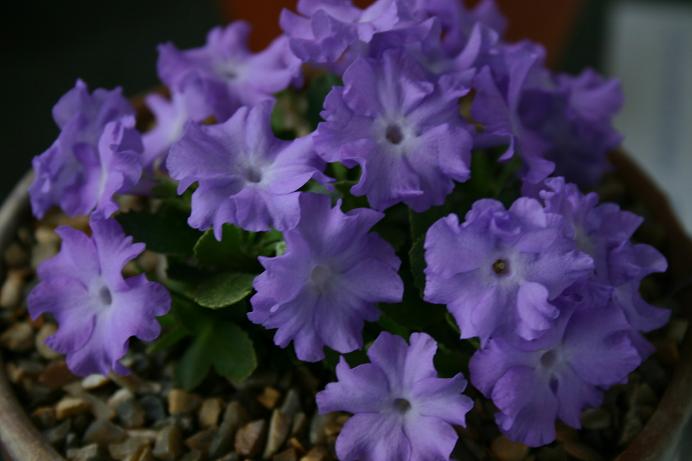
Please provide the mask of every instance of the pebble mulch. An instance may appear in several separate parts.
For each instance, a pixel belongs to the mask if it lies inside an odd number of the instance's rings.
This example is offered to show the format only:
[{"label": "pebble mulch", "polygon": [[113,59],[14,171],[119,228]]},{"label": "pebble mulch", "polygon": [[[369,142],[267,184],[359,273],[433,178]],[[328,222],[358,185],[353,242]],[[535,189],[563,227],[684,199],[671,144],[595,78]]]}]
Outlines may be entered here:
[{"label": "pebble mulch", "polygon": [[[188,461],[217,460],[325,461],[334,459],[334,441],[348,416],[344,414],[316,415],[314,393],[325,385],[307,368],[298,368],[282,374],[261,369],[241,386],[236,387],[219,377],[208,379],[197,394],[173,388],[174,359],[164,353],[146,354],[141,345],[125,359],[134,373],[126,377],[93,375],[80,380],[70,373],[61,357],[42,342],[55,331],[55,325],[42,320],[31,322],[26,315],[25,298],[34,282],[34,271],[39,263],[57,252],[60,242],[52,228],[66,221],[78,228],[86,228],[86,221],[55,217],[32,227],[27,225],[19,230],[16,240],[4,252],[5,279],[0,290],[0,347],[5,363],[5,371],[31,418],[50,443],[69,460],[80,461],[114,460],[131,461],[177,460]],[[460,440],[454,454],[455,459],[467,461],[600,461],[612,459],[642,428],[653,412],[679,358],[678,346],[688,327],[685,320],[674,318],[668,327],[651,338],[658,351],[632,374],[628,383],[614,387],[607,393],[602,408],[585,410],[582,416],[583,430],[578,431],[562,426],[558,426],[558,441],[547,447],[532,449],[510,441],[500,435],[493,421],[494,407],[469,387],[468,394],[476,399],[475,409],[467,416],[468,428],[459,430]],[[145,252],[135,264],[157,265],[156,256]]]}]

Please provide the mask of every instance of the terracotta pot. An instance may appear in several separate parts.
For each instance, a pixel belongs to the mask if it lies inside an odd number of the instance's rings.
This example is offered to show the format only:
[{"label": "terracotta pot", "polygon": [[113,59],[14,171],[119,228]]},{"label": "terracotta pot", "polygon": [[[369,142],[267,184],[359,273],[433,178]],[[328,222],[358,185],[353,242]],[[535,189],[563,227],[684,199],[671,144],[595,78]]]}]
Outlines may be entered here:
[{"label": "terracotta pot", "polygon": [[[685,427],[692,413],[692,327],[688,332],[680,351],[681,358],[668,387],[664,393],[655,412],[641,432],[615,461],[673,461]],[[651,213],[653,219],[665,227],[667,234],[667,246],[660,249],[669,257],[671,273],[688,279],[690,272],[688,267],[692,261],[692,242],[676,218],[665,196],[636,164],[622,153],[615,153],[612,158],[617,174],[626,186]],[[0,357],[0,443],[8,460],[23,461],[49,461],[62,459],[42,437],[19,404],[4,374],[5,368]],[[28,188],[32,177],[28,175],[17,185],[0,210],[0,253],[4,250],[14,238],[19,224],[25,219],[29,219]],[[692,296],[682,300],[685,306],[692,306]]]}]

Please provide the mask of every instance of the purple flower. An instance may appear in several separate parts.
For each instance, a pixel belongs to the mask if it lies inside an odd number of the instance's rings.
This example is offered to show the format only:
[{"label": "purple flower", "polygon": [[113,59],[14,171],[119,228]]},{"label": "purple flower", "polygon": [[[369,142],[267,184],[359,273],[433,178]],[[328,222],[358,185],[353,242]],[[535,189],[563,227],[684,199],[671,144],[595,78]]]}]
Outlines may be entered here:
[{"label": "purple flower", "polygon": [[287,250],[285,254],[272,258],[260,257],[260,262],[266,270],[255,279],[254,286],[257,292],[251,299],[253,310],[248,316],[252,322],[277,330],[274,340],[278,346],[285,347],[293,340],[297,358],[306,361],[318,361],[324,357],[323,349],[325,345],[341,353],[351,352],[361,347],[364,320],[373,321],[379,317],[377,302],[397,303],[403,299],[403,283],[398,274],[400,262],[392,247],[375,233],[368,231],[384,215],[371,209],[355,209],[343,214],[339,203],[332,209],[329,197],[307,193],[301,196],[301,218],[297,227],[284,233]]},{"label": "purple flower", "polygon": [[158,68],[160,78],[175,92],[179,91],[190,78],[198,79],[205,102],[213,107],[216,118],[220,121],[226,120],[241,105],[251,105],[269,99],[295,82],[299,82],[301,77],[300,61],[290,51],[287,37],[279,37],[264,51],[254,54],[248,50],[247,43],[250,27],[246,22],[236,21],[224,28],[214,28],[209,32],[205,47],[181,51],[169,43],[160,46]]},{"label": "purple flower", "polygon": [[354,6],[350,0],[299,0],[297,8],[298,14],[285,9],[281,12],[280,23],[285,34],[289,37],[291,50],[301,61],[328,65],[340,73],[351,63],[354,58],[363,53],[375,33],[392,29],[402,22],[410,22],[412,11],[409,2],[401,0],[378,0],[364,10]]},{"label": "purple flower", "polygon": [[593,271],[593,259],[575,248],[573,241],[564,237],[560,216],[545,211],[538,201],[520,197],[507,211],[499,201],[487,199],[476,201],[460,226],[457,216],[453,214],[439,220],[428,229],[425,241],[426,276],[425,299],[430,302],[446,305],[458,323],[462,338],[479,336],[484,345],[493,334],[516,333],[526,339],[535,339],[550,330],[560,312],[553,302],[570,285],[588,276]]},{"label": "purple flower", "polygon": [[529,342],[510,337],[497,337],[490,340],[486,346],[472,357],[470,364],[470,380],[486,397],[491,398],[499,410],[496,420],[501,430],[508,438],[532,446],[546,445],[555,439],[555,423],[558,418],[573,428],[580,428],[580,414],[585,407],[595,407],[602,403],[603,389],[625,381],[629,373],[638,367],[642,360],[632,340],[627,323],[619,310],[605,307],[575,309],[572,305],[561,306],[562,312],[557,324],[540,339]]},{"label": "purple flower", "polygon": [[367,351],[371,362],[350,369],[343,356],[336,370],[338,381],[327,385],[326,389],[318,393],[316,397],[320,413],[339,411],[354,413],[344,426],[336,442],[337,457],[344,461],[387,461],[448,460],[458,438],[452,424],[465,426],[465,415],[473,407],[473,401],[461,393],[466,388],[466,381],[460,373],[449,379],[439,378],[433,365],[433,358],[437,349],[435,341],[425,333],[412,333],[409,346],[401,337],[382,332]]},{"label": "purple flower", "polygon": [[543,90],[549,83],[549,75],[543,65],[545,50],[538,45],[528,42],[521,43],[502,46],[475,77],[473,86],[476,92],[472,105],[471,114],[474,120],[482,125],[483,130],[475,136],[475,147],[480,148],[508,146],[501,159],[507,160],[517,153],[521,156],[525,166],[523,175],[525,180],[531,183],[538,183],[553,172],[554,164],[545,158],[549,145],[539,134],[525,126],[524,116],[533,111],[543,111],[544,98],[535,97],[535,89]]},{"label": "purple flower", "polygon": [[578,76],[560,75],[556,77],[556,88],[548,95],[544,95],[541,104],[545,109],[538,115],[524,116],[525,124],[538,133],[550,145],[545,155],[556,164],[556,174],[587,187],[592,187],[598,184],[609,165],[606,155],[619,145],[622,137],[612,126],[612,120],[621,107],[623,97],[619,82],[615,79],[607,80],[592,70],[587,70]]},{"label": "purple flower", "polygon": [[[113,152],[123,150],[109,145],[100,145],[100,140],[104,141],[110,137],[112,142],[118,142],[114,138],[114,132],[127,129],[129,122],[127,117],[133,115],[133,109],[123,97],[120,89],[111,90],[97,89],[91,94],[83,81],[78,80],[74,88],[66,93],[53,108],[53,117],[61,132],[58,138],[48,150],[33,159],[33,167],[36,177],[29,190],[33,214],[40,219],[54,204],[59,206],[70,216],[87,214],[99,203],[103,203],[102,193],[94,194],[92,184],[85,184],[93,179],[95,173],[93,165],[100,162],[99,157],[121,157]],[[105,134],[104,129],[108,123],[119,121],[109,129],[110,134]],[[104,182],[108,182],[110,171],[104,170],[102,174]],[[129,132],[124,137],[130,140],[136,136]],[[129,142],[126,151],[138,147]],[[131,171],[123,176],[131,177],[137,171]],[[109,162],[121,163],[111,158]]]},{"label": "purple flower", "polygon": [[153,113],[156,121],[154,127],[143,135],[144,153],[144,165],[150,168],[155,168],[165,164],[166,157],[171,146],[182,137],[187,121],[200,122],[213,115],[213,109],[207,104],[202,91],[202,86],[196,78],[186,82],[179,91],[173,91],[169,100],[158,94],[149,94],[146,99],[146,104]]},{"label": "purple flower", "polygon": [[665,325],[670,315],[670,311],[652,306],[644,301],[638,291],[641,280],[652,273],[663,272],[667,269],[667,263],[664,257],[653,247],[643,244],[632,244],[630,240],[635,231],[642,224],[642,218],[630,212],[622,210],[618,205],[611,203],[598,204],[598,194],[590,193],[585,195],[580,192],[576,185],[567,183],[563,178],[551,178],[545,181],[543,190],[539,192],[548,212],[560,214],[566,227],[566,234],[575,239],[578,248],[591,256],[595,263],[595,272],[586,285],[581,288],[585,295],[601,292],[605,289],[615,305],[620,307],[634,329],[638,331],[650,331]]},{"label": "purple flower", "polygon": [[322,116],[326,121],[319,125],[315,137],[315,148],[324,160],[331,162],[339,161],[350,167],[360,164],[362,170],[360,181],[350,191],[355,195],[367,195],[371,206],[380,210],[401,202],[418,211],[441,204],[454,187],[454,181],[464,182],[469,176],[471,138],[459,114],[458,99],[468,90],[451,91],[428,79],[424,70],[412,59],[394,49],[383,52],[382,59],[358,58],[343,75],[345,87],[335,87],[327,96]]},{"label": "purple flower", "polygon": [[467,8],[461,0],[416,0],[415,10],[420,16],[437,18],[441,23],[443,34],[443,48],[451,55],[457,54],[466,46],[473,29],[479,23],[486,27],[491,29],[502,35],[506,27],[506,20],[501,13],[494,0],[484,0],[471,9]]},{"label": "purple flower", "polygon": [[191,226],[198,229],[213,228],[216,237],[220,240],[223,223],[230,223],[251,231],[264,231],[274,228],[284,231],[296,226],[300,217],[299,189],[311,179],[328,180],[320,172],[324,165],[313,152],[312,139],[308,136],[291,141],[285,141],[275,138],[271,130],[270,121],[273,102],[265,101],[251,108],[241,107],[226,123],[211,126],[188,124],[183,137],[171,147],[167,162],[167,168],[171,176],[179,182],[179,194],[198,181],[199,186],[192,195],[192,212],[188,221]]},{"label": "purple flower", "polygon": [[128,371],[118,362],[126,353],[131,336],[145,341],[152,341],[160,334],[160,326],[155,317],[163,315],[169,310],[171,302],[169,294],[162,285],[148,281],[143,274],[125,279],[121,273],[123,266],[144,250],[144,244],[132,242],[132,238],[124,235],[116,220],[92,218],[90,224],[93,234],[91,238],[81,232],[68,227],[61,227],[56,230],[63,240],[61,251],[54,257],[41,264],[38,269],[39,283],[31,292],[28,299],[29,312],[34,319],[45,313],[51,314],[59,325],[58,331],[45,342],[55,350],[66,355],[68,368],[78,375],[97,373],[105,374],[113,370],[124,375]]}]

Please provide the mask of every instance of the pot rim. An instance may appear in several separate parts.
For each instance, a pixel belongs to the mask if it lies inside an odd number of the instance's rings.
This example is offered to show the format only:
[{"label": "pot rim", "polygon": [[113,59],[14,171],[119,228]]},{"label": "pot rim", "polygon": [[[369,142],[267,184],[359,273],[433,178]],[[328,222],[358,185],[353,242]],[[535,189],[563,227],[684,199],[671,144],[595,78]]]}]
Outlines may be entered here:
[{"label": "pot rim", "polygon": [[[692,413],[692,328],[689,328],[680,350],[681,359],[674,370],[670,383],[664,392],[654,413],[640,432],[614,461],[658,461],[671,458],[677,448],[684,428]],[[0,448],[11,460],[34,461],[60,461],[64,460],[43,437],[30,420],[24,409],[17,400],[5,374],[5,369],[0,352]],[[611,161],[623,181],[647,207],[656,221],[663,223],[669,235],[669,240],[675,244],[674,252],[668,252],[671,257],[671,271],[692,260],[692,241],[676,217],[666,196],[630,157],[619,151],[611,154]],[[29,171],[17,184],[0,209],[0,250],[4,250],[12,241],[19,225],[29,214],[29,201],[28,190],[34,175]]]}]

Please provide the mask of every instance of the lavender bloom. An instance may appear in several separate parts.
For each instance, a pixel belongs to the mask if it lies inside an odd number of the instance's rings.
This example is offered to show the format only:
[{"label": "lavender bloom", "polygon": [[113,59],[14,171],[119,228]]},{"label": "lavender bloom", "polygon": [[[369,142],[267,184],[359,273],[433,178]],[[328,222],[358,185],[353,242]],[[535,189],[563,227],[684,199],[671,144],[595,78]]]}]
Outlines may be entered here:
[{"label": "lavender bloom", "polygon": [[622,136],[612,127],[612,119],[620,109],[623,97],[619,82],[613,79],[608,81],[592,70],[587,70],[578,76],[560,75],[556,76],[556,88],[549,97],[543,96],[542,106],[547,109],[536,119],[535,113],[532,117],[524,116],[525,123],[542,136],[550,145],[545,155],[556,164],[556,174],[563,176],[583,186],[592,187],[598,184],[608,167],[607,154],[621,143]]},{"label": "lavender bloom", "polygon": [[[123,97],[120,89],[111,90],[97,89],[90,94],[85,83],[78,79],[74,88],[66,93],[53,108],[53,117],[61,132],[54,144],[42,154],[34,158],[32,162],[36,177],[29,190],[33,213],[38,218],[43,217],[52,206],[59,205],[69,216],[88,214],[96,205],[97,197],[88,195],[86,183],[93,174],[93,169],[82,163],[86,158],[91,166],[97,157],[110,154],[99,152],[99,142],[107,124],[133,114],[133,109]],[[108,172],[104,171],[104,176],[108,176]]]},{"label": "lavender bloom", "polygon": [[58,352],[67,355],[67,366],[76,374],[108,373],[112,370],[122,374],[128,371],[118,362],[126,353],[129,339],[134,336],[144,341],[152,341],[160,334],[160,326],[155,317],[163,315],[169,310],[171,302],[169,294],[162,285],[148,281],[143,274],[125,279],[121,273],[123,267],[145,249],[142,243],[133,244],[131,237],[126,237],[117,222],[109,219],[105,220],[91,217],[90,224],[93,234],[91,238],[81,232],[68,227],[61,227],[56,230],[63,240],[61,251],[54,257],[41,264],[38,269],[39,283],[31,292],[28,299],[29,312],[34,319],[45,313],[51,314],[59,324],[59,330],[46,340],[46,344]]},{"label": "lavender bloom", "polygon": [[280,24],[285,34],[289,37],[291,50],[301,61],[328,65],[340,73],[365,49],[375,33],[392,29],[402,22],[409,22],[412,18],[411,5],[401,0],[378,0],[366,9],[362,10],[353,5],[351,0],[299,0],[297,7],[298,14],[283,9],[280,18]]},{"label": "lavender bloom", "polygon": [[466,388],[466,381],[460,373],[449,379],[439,378],[433,365],[433,358],[437,349],[435,341],[425,333],[412,333],[409,345],[401,338],[383,331],[367,351],[371,362],[351,369],[342,357],[336,369],[338,382],[331,383],[316,396],[319,412],[346,411],[354,414],[345,424],[336,442],[337,457],[344,461],[385,461],[448,460],[458,438],[452,424],[465,426],[465,415],[473,407],[473,401],[461,393]]},{"label": "lavender bloom", "polygon": [[551,329],[560,313],[553,301],[572,284],[588,276],[593,269],[593,259],[583,252],[576,250],[572,241],[564,237],[560,216],[545,211],[538,201],[520,197],[507,211],[499,201],[487,199],[476,201],[460,226],[457,216],[453,214],[439,220],[428,229],[425,241],[426,276],[425,297],[427,301],[446,305],[461,329],[461,338],[479,337],[484,345],[493,334],[515,333],[526,339],[535,339]]},{"label": "lavender bloom", "polygon": [[471,139],[459,114],[458,98],[466,92],[465,88],[452,91],[428,79],[424,70],[409,57],[395,50],[386,50],[380,59],[358,58],[343,75],[345,87],[335,87],[327,96],[322,116],[326,121],[319,125],[315,137],[315,148],[322,158],[329,162],[340,161],[350,168],[358,164],[363,168],[360,180],[350,191],[355,195],[366,195],[372,207],[380,210],[401,202],[418,211],[440,204],[454,187],[454,181],[464,182],[469,176]]},{"label": "lavender bloom", "polygon": [[159,46],[158,72],[161,79],[175,92],[180,91],[188,79],[194,78],[199,80],[206,103],[213,107],[215,117],[221,121],[226,120],[241,105],[253,105],[272,98],[274,94],[288,87],[291,83],[300,81],[301,71],[300,62],[289,49],[287,38],[279,37],[262,52],[253,55],[247,48],[247,43],[250,27],[245,21],[235,21],[225,28],[214,28],[209,33],[204,47],[182,51],[178,50],[171,43]]},{"label": "lavender bloom", "polygon": [[593,407],[601,404],[604,389],[626,380],[628,374],[638,367],[642,360],[632,340],[627,323],[619,310],[606,307],[576,309],[570,304],[561,307],[562,312],[555,327],[539,340],[528,342],[509,337],[494,338],[471,358],[470,375],[473,383],[486,397],[491,398],[499,410],[496,420],[502,431],[508,438],[532,446],[546,445],[555,439],[555,423],[558,418],[573,428],[580,428],[580,414],[585,407]]},{"label": "lavender bloom", "polygon": [[251,299],[253,310],[248,316],[252,322],[277,330],[274,340],[278,346],[285,347],[293,340],[297,358],[306,361],[318,361],[324,357],[323,349],[325,345],[341,353],[350,352],[362,347],[362,328],[365,320],[374,321],[379,317],[377,302],[397,303],[403,299],[403,283],[398,274],[400,262],[392,247],[375,233],[369,232],[370,228],[384,216],[380,213],[369,209],[355,209],[343,214],[339,203],[332,209],[329,197],[307,193],[301,196],[301,218],[297,227],[284,233],[287,250],[285,254],[272,258],[260,257],[260,262],[266,270],[255,279],[254,286],[257,292]]},{"label": "lavender bloom", "polygon": [[203,85],[197,79],[193,78],[181,86],[181,90],[172,92],[170,101],[158,94],[151,94],[146,97],[146,104],[155,116],[156,122],[155,126],[143,135],[144,153],[144,165],[152,169],[164,164],[166,157],[171,146],[182,137],[187,121],[200,122],[212,116],[213,108],[206,102],[202,89]]},{"label": "lavender bloom", "polygon": [[471,9],[467,8],[461,0],[416,0],[415,12],[424,17],[432,17],[438,19],[441,23],[443,34],[443,47],[449,55],[456,55],[466,46],[473,29],[478,23],[495,31],[498,35],[502,35],[506,27],[506,20],[502,15],[494,0],[484,0]]},{"label": "lavender bloom", "polygon": [[508,146],[501,160],[507,160],[518,152],[525,164],[524,179],[531,183],[539,183],[554,171],[554,164],[545,157],[550,146],[540,135],[526,126],[522,116],[527,112],[543,109],[544,99],[526,97],[533,94],[531,90],[538,88],[542,89],[549,84],[549,76],[543,65],[545,51],[538,45],[528,42],[522,42],[517,44],[503,46],[489,63],[481,69],[475,78],[473,86],[476,91],[471,110],[471,114],[474,120],[482,125],[483,131],[477,134],[475,140],[475,147],[482,148],[501,146]]},{"label": "lavender bloom", "polygon": [[639,286],[642,279],[654,272],[664,272],[667,268],[667,261],[655,248],[644,244],[631,244],[630,239],[642,222],[642,218],[611,203],[598,204],[598,197],[596,193],[582,194],[574,184],[566,183],[563,178],[551,178],[545,181],[544,189],[539,193],[548,211],[563,216],[567,234],[575,239],[579,249],[592,256],[595,262],[595,272],[583,290],[592,293],[607,290],[614,304],[620,307],[633,328],[638,331],[649,331],[662,327],[668,320],[671,311],[653,306],[644,301],[639,292]]},{"label": "lavender bloom", "polygon": [[191,226],[198,229],[213,228],[216,238],[221,240],[221,230],[224,223],[231,223],[249,231],[264,231],[274,228],[284,231],[295,227],[300,217],[299,194],[298,190],[311,179],[328,180],[321,173],[322,163],[313,152],[312,139],[308,136],[291,141],[283,141],[275,138],[271,130],[270,121],[273,102],[265,101],[251,108],[242,107],[223,124],[208,126],[188,124],[183,137],[171,147],[167,162],[167,167],[171,177],[179,181],[179,194],[196,182],[200,183],[192,196],[192,213],[188,221]]}]

